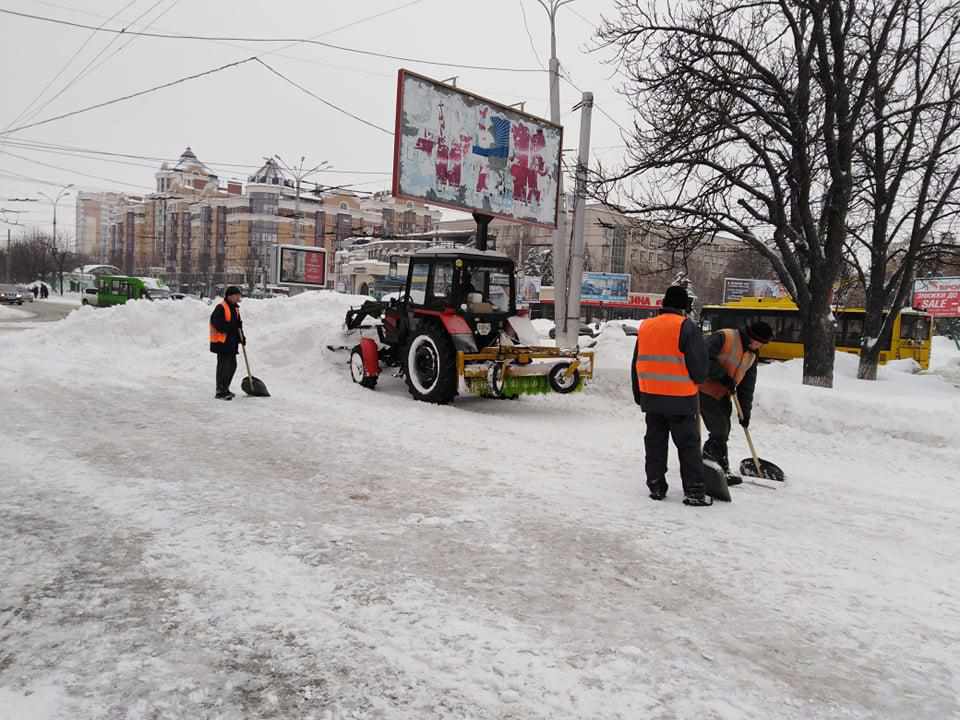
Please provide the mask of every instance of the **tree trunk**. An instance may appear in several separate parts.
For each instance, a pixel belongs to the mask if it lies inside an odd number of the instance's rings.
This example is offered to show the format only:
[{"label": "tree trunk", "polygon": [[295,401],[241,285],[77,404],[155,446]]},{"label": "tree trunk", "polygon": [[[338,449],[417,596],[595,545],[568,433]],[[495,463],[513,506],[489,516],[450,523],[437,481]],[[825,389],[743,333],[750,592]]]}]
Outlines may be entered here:
[{"label": "tree trunk", "polygon": [[883,345],[882,336],[890,334],[890,328],[883,328],[882,298],[868,300],[862,333],[857,378],[865,380],[877,380],[880,350]]},{"label": "tree trunk", "polygon": [[803,335],[804,350],[803,384],[829,388],[833,388],[834,360],[835,351],[834,338],[834,321],[828,301],[824,300],[812,305],[806,312]]}]

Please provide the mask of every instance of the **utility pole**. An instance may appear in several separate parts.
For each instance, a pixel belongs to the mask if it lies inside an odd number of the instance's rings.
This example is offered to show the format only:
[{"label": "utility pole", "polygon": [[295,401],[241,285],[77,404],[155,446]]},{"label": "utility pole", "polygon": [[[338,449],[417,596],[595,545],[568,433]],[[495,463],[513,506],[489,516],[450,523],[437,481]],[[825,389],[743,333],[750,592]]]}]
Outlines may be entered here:
[{"label": "utility pole", "polygon": [[[275,154],[274,157],[295,180],[294,245],[302,245],[300,234],[300,204],[301,188],[303,181],[318,172],[329,168],[331,164],[327,161],[323,161],[314,167],[307,170],[304,169],[305,161],[305,156],[301,156],[301,160],[299,166],[289,166],[280,156]],[[264,273],[263,288],[265,294],[265,271]],[[275,257],[274,262],[278,262]]]},{"label": "utility pole", "polygon": [[[557,226],[553,233],[554,301],[554,315],[558,347],[567,347],[561,343],[561,338],[569,337],[566,329],[569,279],[569,247],[566,239],[562,166],[558,170],[558,191]],[[560,126],[559,71],[560,66],[556,50],[556,15],[560,7],[573,2],[573,0],[537,0],[548,15],[550,23],[551,55],[549,64],[550,121]]]},{"label": "utility pole", "polygon": [[57,237],[57,216],[56,211],[58,202],[64,197],[69,195],[69,190],[75,186],[72,183],[63,187],[54,199],[42,191],[38,191],[38,194],[50,201],[53,207],[53,243],[54,257],[58,264],[59,290],[61,297],[63,294],[63,281],[62,264],[63,260],[58,257],[59,251]]},{"label": "utility pole", "polygon": [[[575,279],[582,277],[584,262],[584,229],[585,221],[587,172],[589,164],[590,137],[593,102],[593,93],[583,92],[581,103],[573,109],[581,108],[581,116],[578,161],[576,171],[573,246],[571,250],[569,275],[570,279],[569,298],[566,315],[566,330],[568,334],[565,339],[567,347],[576,347],[579,335],[581,283]],[[557,336],[560,345],[560,334],[558,329]]]}]

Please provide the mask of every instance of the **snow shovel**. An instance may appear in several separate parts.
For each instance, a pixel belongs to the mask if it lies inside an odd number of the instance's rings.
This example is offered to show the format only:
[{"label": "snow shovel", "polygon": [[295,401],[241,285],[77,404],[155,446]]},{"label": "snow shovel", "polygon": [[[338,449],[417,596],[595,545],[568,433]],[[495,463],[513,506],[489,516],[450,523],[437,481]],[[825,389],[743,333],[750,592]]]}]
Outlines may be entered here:
[{"label": "snow shovel", "polygon": [[270,394],[262,380],[256,377],[252,376],[245,348],[245,336],[242,336],[242,340],[241,347],[246,368],[247,376],[241,381],[241,388],[248,396],[261,397],[270,397]]},{"label": "snow shovel", "polygon": [[[720,465],[713,461],[705,458],[702,460],[705,494],[717,501],[726,502],[731,502],[732,499],[726,478],[726,474]],[[697,416],[698,442],[702,446],[702,436],[700,436],[701,422],[701,417],[698,410]]]},{"label": "snow shovel", "polygon": [[[740,473],[743,475],[781,482],[785,481],[785,475],[782,469],[770,461],[759,458],[755,448],[748,428],[744,427],[744,432],[752,457],[743,459],[740,464]],[[738,420],[742,421],[743,417],[742,407],[735,391],[732,396],[735,404]]]}]

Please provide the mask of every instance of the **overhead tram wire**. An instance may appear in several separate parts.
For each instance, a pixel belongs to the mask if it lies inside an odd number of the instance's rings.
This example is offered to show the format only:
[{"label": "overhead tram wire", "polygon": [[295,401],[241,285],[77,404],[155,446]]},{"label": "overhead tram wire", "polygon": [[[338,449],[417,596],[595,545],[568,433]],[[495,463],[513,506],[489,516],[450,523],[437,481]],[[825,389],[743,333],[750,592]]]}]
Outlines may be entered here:
[{"label": "overhead tram wire", "polygon": [[51,80],[50,79],[40,92],[6,127],[8,128],[14,125],[24,117],[44,95],[51,86],[55,83],[93,39],[96,36],[100,29],[138,1],[139,0],[131,0],[119,10],[107,18],[101,25],[94,28],[86,39]]},{"label": "overhead tram wire", "polygon": [[91,174],[51,164],[36,160],[5,150],[0,150],[0,154],[10,156],[28,162],[48,168],[81,176],[136,188],[142,190],[151,190],[148,186],[141,185],[118,180],[114,178],[105,177]]},{"label": "overhead tram wire", "polygon": [[[29,113],[26,119],[28,122],[36,118],[49,106],[88,74],[92,72],[91,68],[115,43],[121,39],[118,34],[108,43],[75,75],[55,94]],[[156,0],[154,4],[146,11],[142,13],[124,27],[124,31],[131,27],[146,15],[162,3],[165,0]]]},{"label": "overhead tram wire", "polygon": [[395,133],[391,130],[385,128],[352,113],[317,95],[303,86],[297,83],[284,75],[259,58],[252,58],[258,63],[262,65],[272,73],[286,82],[319,101],[343,114],[348,116],[355,120],[380,131],[392,137]]},{"label": "overhead tram wire", "polygon": [[[71,155],[84,159],[107,160],[114,162],[125,162],[111,158],[122,158],[128,160],[140,160],[152,163],[159,163],[166,162],[175,164],[179,158],[153,155],[105,151],[20,138],[9,140],[9,146],[16,147],[22,150]],[[262,163],[248,163],[229,161],[203,161],[206,166],[246,170],[255,170],[261,167]],[[325,174],[374,175],[390,175],[391,171],[371,171],[367,170],[329,169],[318,171]],[[147,168],[154,168],[156,164],[134,163],[124,163]],[[106,156],[101,158],[95,156]]]},{"label": "overhead tram wire", "polygon": [[56,121],[115,104],[167,88],[192,80],[217,73],[256,60],[256,57],[251,57],[233,62],[205,71],[188,76],[141,91],[56,116],[39,121],[0,131],[0,138],[22,130],[47,124]]},{"label": "overhead tram wire", "polygon": [[356,54],[434,66],[487,71],[527,73],[546,73],[542,68],[524,68],[456,63],[395,55],[345,46],[308,38],[273,38],[230,36],[214,36],[128,31],[121,29],[100,27],[0,8],[0,13],[45,22],[100,32],[131,35],[160,39],[184,40],[214,42],[279,43],[304,44],[314,45]]}]

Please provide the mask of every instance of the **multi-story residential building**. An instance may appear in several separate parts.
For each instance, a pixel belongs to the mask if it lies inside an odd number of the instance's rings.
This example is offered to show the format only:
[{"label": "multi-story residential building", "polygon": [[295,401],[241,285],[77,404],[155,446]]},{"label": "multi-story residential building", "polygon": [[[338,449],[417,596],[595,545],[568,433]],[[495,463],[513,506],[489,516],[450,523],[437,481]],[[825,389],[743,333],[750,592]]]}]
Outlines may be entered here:
[{"label": "multi-story residential building", "polygon": [[[273,246],[285,244],[310,245],[327,249],[328,286],[334,287],[335,254],[347,238],[363,235],[389,237],[399,232],[430,231],[440,219],[440,213],[424,205],[395,200],[385,192],[362,198],[348,191],[316,189],[297,191],[296,185],[271,158],[244,182],[233,180],[222,181],[187,148],[173,167],[164,164],[156,174],[156,192],[141,198],[125,197],[121,201],[99,208],[100,217],[107,216],[111,221],[99,224],[96,238],[88,240],[95,258],[121,267],[126,273],[162,275],[170,284],[198,289],[231,283],[252,285],[263,279]],[[92,197],[85,207],[86,215],[93,217],[98,210]]]},{"label": "multi-story residential building", "polygon": [[129,203],[140,199],[123,193],[78,191],[76,201],[76,252],[84,256],[95,258],[101,257],[106,251],[105,239],[109,237],[110,227],[119,221],[123,208]]}]

